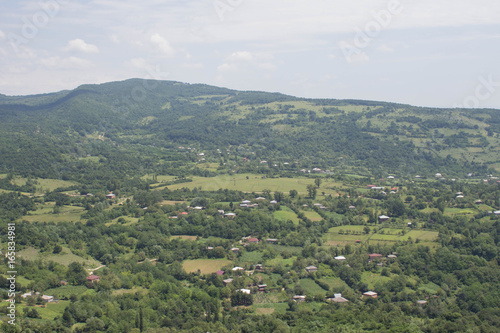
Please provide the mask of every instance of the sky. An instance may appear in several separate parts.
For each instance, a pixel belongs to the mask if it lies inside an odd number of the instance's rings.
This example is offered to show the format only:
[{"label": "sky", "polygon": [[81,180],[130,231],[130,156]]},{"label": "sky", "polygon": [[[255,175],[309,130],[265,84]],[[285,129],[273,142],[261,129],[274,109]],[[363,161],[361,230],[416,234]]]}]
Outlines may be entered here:
[{"label": "sky", "polygon": [[300,97],[374,100],[433,107],[453,107],[500,108],[500,0],[184,0],[73,0],[0,0],[0,93],[8,95],[40,94],[75,88],[82,84],[116,81],[132,78],[167,80],[214,85],[233,89],[278,92]]}]

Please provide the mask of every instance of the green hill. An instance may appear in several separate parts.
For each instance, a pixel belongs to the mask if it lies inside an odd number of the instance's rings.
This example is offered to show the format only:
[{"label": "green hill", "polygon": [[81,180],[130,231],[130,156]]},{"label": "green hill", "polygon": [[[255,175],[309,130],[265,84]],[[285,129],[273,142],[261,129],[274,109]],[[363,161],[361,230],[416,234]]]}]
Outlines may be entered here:
[{"label": "green hill", "polygon": [[0,101],[0,173],[12,172],[40,177],[80,180],[82,173],[91,172],[98,177],[111,172],[120,178],[149,173],[172,174],[181,166],[195,169],[203,154],[204,161],[219,164],[219,172],[233,171],[270,173],[318,168],[341,172],[380,176],[390,173],[405,175],[440,173],[463,178],[467,173],[487,174],[500,166],[500,111],[490,109],[447,109],[425,108],[391,103],[355,100],[305,99],[274,93],[238,91],[199,84],[186,84],[177,82],[132,79],[97,85],[83,85],[74,90],[42,95],[9,97],[3,95]]}]

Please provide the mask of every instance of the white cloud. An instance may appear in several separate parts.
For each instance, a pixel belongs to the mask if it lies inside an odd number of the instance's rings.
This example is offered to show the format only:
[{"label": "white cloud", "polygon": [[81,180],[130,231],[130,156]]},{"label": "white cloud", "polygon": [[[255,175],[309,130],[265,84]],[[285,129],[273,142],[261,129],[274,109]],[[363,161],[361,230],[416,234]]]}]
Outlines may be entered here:
[{"label": "white cloud", "polygon": [[5,37],[5,35],[1,29],[0,31],[0,39],[6,38]]},{"label": "white cloud", "polygon": [[87,68],[92,66],[92,62],[88,61],[88,60],[77,57],[72,57],[62,58],[58,56],[40,59],[40,64],[50,69],[76,69]]},{"label": "white cloud", "polygon": [[182,64],[181,67],[193,70],[199,69],[203,69],[204,67],[202,63],[184,63],[186,64]]},{"label": "white cloud", "polygon": [[69,41],[66,47],[65,48],[66,51],[73,51],[85,53],[99,53],[99,50],[97,46],[90,44],[86,43],[84,40],[80,39],[76,39]]},{"label": "white cloud", "polygon": [[150,41],[155,45],[157,46],[162,53],[169,57],[173,56],[175,54],[175,50],[174,49],[166,39],[159,34],[157,33],[153,35],[152,35]]},{"label": "white cloud", "polygon": [[218,66],[217,70],[220,72],[226,73],[237,72],[238,70],[238,66],[237,68],[236,64],[230,63],[225,63],[219,66]]},{"label": "white cloud", "polygon": [[229,61],[244,61],[251,62],[255,59],[254,58],[251,52],[245,51],[239,51],[231,54],[228,58]]},{"label": "white cloud", "polygon": [[393,52],[394,50],[394,49],[390,47],[385,44],[382,45],[377,48],[379,51],[386,52]]}]

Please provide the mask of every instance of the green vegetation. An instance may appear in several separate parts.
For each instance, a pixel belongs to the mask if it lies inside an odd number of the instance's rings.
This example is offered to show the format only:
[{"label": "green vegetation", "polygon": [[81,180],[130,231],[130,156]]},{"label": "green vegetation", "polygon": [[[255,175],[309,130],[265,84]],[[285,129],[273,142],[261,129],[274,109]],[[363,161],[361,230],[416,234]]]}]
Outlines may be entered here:
[{"label": "green vegetation", "polygon": [[[500,192],[495,170],[500,164],[500,118],[498,110],[445,110],[357,100],[306,100],[278,94],[242,92],[201,85],[148,81],[152,88],[143,102],[120,103],[142,80],[129,80],[40,96],[0,98],[0,248],[6,254],[15,239],[16,301],[18,332],[332,332],[497,332],[500,313],[499,224]],[[0,298],[9,300],[9,254],[0,267]],[[6,301],[0,309],[3,332],[15,331],[7,322]],[[349,302],[335,303],[334,294],[340,294]],[[367,291],[376,291],[378,298],[362,296]]]}]

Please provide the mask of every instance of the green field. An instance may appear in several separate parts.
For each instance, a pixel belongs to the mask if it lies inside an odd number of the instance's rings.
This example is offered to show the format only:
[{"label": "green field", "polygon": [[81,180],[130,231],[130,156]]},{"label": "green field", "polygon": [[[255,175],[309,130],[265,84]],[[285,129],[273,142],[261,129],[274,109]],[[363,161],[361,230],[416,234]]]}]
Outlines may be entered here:
[{"label": "green field", "polygon": [[189,273],[192,272],[196,272],[200,269],[201,274],[208,274],[215,273],[223,267],[232,263],[230,260],[220,259],[197,259],[193,260],[188,260],[184,261],[182,265],[185,271]]},{"label": "green field", "polygon": [[22,219],[32,223],[41,222],[45,222],[49,223],[52,222],[56,223],[61,222],[76,222],[81,221],[81,214],[86,210],[82,207],[76,206],[62,206],[59,213],[53,214],[55,203],[46,203],[48,204],[38,205],[37,210],[29,212],[29,215],[24,216]]},{"label": "green field", "polygon": [[281,206],[280,210],[273,213],[273,216],[277,219],[281,221],[287,221],[289,220],[298,225],[300,220],[299,219],[295,213],[289,208],[285,206]]},{"label": "green field", "polygon": [[86,267],[90,268],[102,265],[97,261],[93,259],[86,259],[76,255],[72,253],[70,249],[66,247],[63,247],[63,251],[59,254],[52,254],[40,253],[39,250],[30,247],[25,249],[18,252],[17,255],[25,259],[33,261],[40,259],[47,261],[52,261],[66,266],[73,262],[80,262]]},{"label": "green field", "polygon": [[[170,190],[185,188],[193,189],[201,186],[202,190],[215,191],[222,188],[223,189],[237,190],[245,192],[261,192],[266,189],[273,191],[278,191],[286,193],[293,189],[297,190],[302,195],[307,195],[307,185],[314,184],[314,179],[304,177],[292,178],[267,178],[253,174],[236,174],[234,175],[222,175],[210,178],[204,177],[192,177],[193,181],[188,183],[181,183],[168,186]],[[341,187],[343,185],[340,183],[325,179],[318,190],[318,193],[325,192],[331,193],[335,192],[328,188],[335,186]]]},{"label": "green field", "polygon": [[379,274],[367,271],[364,271],[361,276],[361,280],[362,282],[367,284],[369,289],[373,291],[377,291],[375,290],[375,285],[381,283],[386,283],[391,279],[390,277],[382,276]]},{"label": "green field", "polygon": [[393,228],[384,228],[375,233],[365,234],[364,231],[365,226],[355,225],[357,226],[343,226],[330,228],[329,232],[324,237],[325,242],[324,245],[330,246],[345,245],[351,243],[355,243],[356,240],[361,240],[361,242],[370,241],[376,243],[406,241],[411,237],[413,241],[418,239],[428,245],[436,240],[439,232],[424,230],[411,230],[407,228],[403,229]]},{"label": "green field", "polygon": [[317,212],[313,211],[303,211],[304,215],[310,220],[314,222],[321,221],[323,219]]},{"label": "green field", "polygon": [[[72,186],[77,185],[77,183],[72,181],[68,181],[55,179],[43,179],[39,178],[35,180],[37,183],[35,186],[36,190],[36,194],[42,194],[48,191],[53,191],[58,188],[66,188]],[[15,185],[22,186],[26,184],[27,178],[16,177],[12,180]],[[74,191],[70,192],[74,194]]]},{"label": "green field", "polygon": [[256,264],[263,262],[262,261],[262,257],[263,253],[260,251],[254,251],[250,252],[244,252],[242,256],[240,257],[238,261],[240,264],[240,265],[245,263]]},{"label": "green field", "polygon": [[60,299],[68,299],[72,295],[81,295],[85,293],[89,290],[87,287],[83,286],[77,286],[68,285],[64,286],[59,286],[61,287],[46,290],[44,293],[48,295],[56,296]]},{"label": "green field", "polygon": [[311,295],[326,294],[326,291],[322,288],[313,280],[309,278],[304,278],[299,281],[300,286],[305,290],[307,295]]}]

